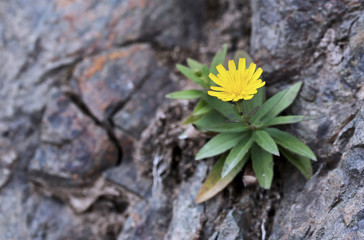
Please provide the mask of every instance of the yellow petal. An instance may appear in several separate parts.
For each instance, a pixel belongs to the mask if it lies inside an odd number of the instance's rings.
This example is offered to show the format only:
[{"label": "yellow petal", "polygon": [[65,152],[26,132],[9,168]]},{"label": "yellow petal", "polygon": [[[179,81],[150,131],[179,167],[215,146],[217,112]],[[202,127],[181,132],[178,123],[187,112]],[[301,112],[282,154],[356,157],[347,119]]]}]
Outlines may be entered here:
[{"label": "yellow petal", "polygon": [[233,100],[233,96],[229,93],[225,92],[214,92],[213,95],[209,93],[209,95],[218,97],[220,99],[224,101],[229,101]]},{"label": "yellow petal", "polygon": [[223,81],[220,80],[222,79],[220,79],[213,74],[211,73],[210,72],[209,77],[210,79],[218,85],[222,86],[223,85]]},{"label": "yellow petal", "polygon": [[253,90],[248,90],[247,89],[246,94],[256,94],[257,92],[257,90],[255,89],[251,89]]},{"label": "yellow petal", "polygon": [[236,95],[233,100],[234,101],[238,101],[243,98],[242,97],[242,96]]},{"label": "yellow petal", "polygon": [[256,83],[250,84],[248,89],[247,90],[247,91],[251,91],[250,90],[259,88],[265,85],[265,82],[261,82],[261,80],[257,81]]},{"label": "yellow petal", "polygon": [[221,96],[221,94],[222,92],[208,91],[208,94],[211,96],[215,96],[216,97]]},{"label": "yellow petal", "polygon": [[246,81],[249,83],[251,80],[253,75],[256,68],[256,64],[252,63],[251,63],[249,67],[248,72],[246,76]]},{"label": "yellow petal", "polygon": [[225,91],[225,88],[216,86],[211,86],[211,88],[210,86],[211,90],[220,91]]},{"label": "yellow petal", "polygon": [[244,100],[248,100],[252,99],[254,95],[246,95],[248,96],[244,96]]},{"label": "yellow petal", "polygon": [[263,87],[265,84],[265,82],[262,82],[258,84],[254,87],[258,88]]},{"label": "yellow petal", "polygon": [[222,100],[228,102],[228,101],[232,101],[234,99],[230,96],[225,97],[219,98]]},{"label": "yellow petal", "polygon": [[224,68],[222,64],[219,64],[216,68],[218,72],[222,75],[227,72],[225,68]]},{"label": "yellow petal", "polygon": [[254,74],[252,78],[252,80],[254,80],[258,79],[261,75],[263,71],[261,68],[258,68],[256,72]]},{"label": "yellow petal", "polygon": [[261,79],[257,79],[259,80],[250,81],[247,87],[249,89],[255,86],[255,85],[259,85],[262,81]]},{"label": "yellow petal", "polygon": [[246,62],[245,58],[240,58],[239,61],[238,66],[238,70],[241,71],[245,71],[246,69]]},{"label": "yellow petal", "polygon": [[212,81],[216,83],[219,86],[211,86],[212,91],[208,91],[208,95],[214,96],[224,101],[237,101],[243,99],[250,100],[257,93],[257,89],[265,85],[265,83],[259,78],[263,72],[261,68],[256,69],[256,64],[251,63],[248,69],[246,69],[246,59],[240,57],[237,70],[234,60],[230,60],[228,63],[228,69],[227,71],[221,63],[216,68],[218,72],[216,76],[212,74],[209,75]]},{"label": "yellow petal", "polygon": [[229,60],[228,64],[229,68],[229,71],[231,71],[235,72],[236,70],[236,66],[233,60]]}]

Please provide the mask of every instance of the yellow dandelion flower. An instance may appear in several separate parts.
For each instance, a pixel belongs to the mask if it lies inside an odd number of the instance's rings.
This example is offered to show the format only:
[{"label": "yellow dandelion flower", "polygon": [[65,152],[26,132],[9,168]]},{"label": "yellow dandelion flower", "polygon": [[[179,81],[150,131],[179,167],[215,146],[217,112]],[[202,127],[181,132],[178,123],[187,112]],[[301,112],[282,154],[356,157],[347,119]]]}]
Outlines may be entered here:
[{"label": "yellow dandelion flower", "polygon": [[208,95],[214,96],[224,101],[238,101],[242,99],[247,100],[252,99],[255,93],[257,93],[257,89],[265,85],[265,82],[259,79],[262,73],[261,67],[256,70],[256,64],[251,63],[248,69],[246,69],[246,63],[244,58],[239,58],[238,69],[236,69],[236,66],[233,60],[230,60],[228,64],[230,70],[226,70],[220,63],[216,68],[219,73],[217,76],[211,73],[209,74],[209,78],[219,86],[211,86],[212,91],[208,91]]}]

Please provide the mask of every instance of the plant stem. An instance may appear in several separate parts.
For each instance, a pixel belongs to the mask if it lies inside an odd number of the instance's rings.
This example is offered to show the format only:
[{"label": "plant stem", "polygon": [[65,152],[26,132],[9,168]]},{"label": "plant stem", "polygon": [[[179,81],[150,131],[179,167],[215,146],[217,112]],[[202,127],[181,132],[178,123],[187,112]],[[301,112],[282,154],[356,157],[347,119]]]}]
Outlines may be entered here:
[{"label": "plant stem", "polygon": [[239,101],[237,102],[236,103],[238,110],[238,114],[244,117],[244,114],[242,110],[242,106],[241,106]]},{"label": "plant stem", "polygon": [[244,100],[240,100],[236,102],[231,102],[237,107],[233,109],[235,109],[235,110],[243,119],[248,125],[251,125],[249,121],[249,120],[244,113],[245,109],[244,111],[244,105],[242,104]]}]

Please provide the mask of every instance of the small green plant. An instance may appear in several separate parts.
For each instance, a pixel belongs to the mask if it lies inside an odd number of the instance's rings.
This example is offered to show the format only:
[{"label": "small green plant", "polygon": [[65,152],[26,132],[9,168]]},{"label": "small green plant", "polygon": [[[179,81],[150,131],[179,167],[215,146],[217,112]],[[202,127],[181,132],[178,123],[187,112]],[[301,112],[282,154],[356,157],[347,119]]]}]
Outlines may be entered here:
[{"label": "small green plant", "polygon": [[175,99],[199,99],[191,115],[186,118],[183,124],[193,124],[199,131],[216,135],[204,145],[196,155],[196,160],[222,155],[209,174],[196,198],[196,203],[200,203],[209,199],[226,187],[242,169],[250,158],[252,162],[252,166],[261,188],[270,189],[273,177],[273,155],[277,156],[281,154],[298,169],[307,179],[311,177],[312,171],[310,159],[316,160],[314,153],[301,141],[288,133],[273,127],[277,125],[296,123],[310,118],[301,115],[277,116],[284,110],[292,104],[300,89],[302,82],[297,83],[273,96],[265,102],[265,83],[259,78],[263,71],[259,67],[255,72],[256,66],[245,51],[238,51],[233,60],[228,61],[229,71],[223,67],[227,51],[226,44],[218,51],[209,67],[192,59],[187,59],[188,67],[181,65],[176,65],[180,72],[204,89],[187,90],[170,93],[165,97]]}]

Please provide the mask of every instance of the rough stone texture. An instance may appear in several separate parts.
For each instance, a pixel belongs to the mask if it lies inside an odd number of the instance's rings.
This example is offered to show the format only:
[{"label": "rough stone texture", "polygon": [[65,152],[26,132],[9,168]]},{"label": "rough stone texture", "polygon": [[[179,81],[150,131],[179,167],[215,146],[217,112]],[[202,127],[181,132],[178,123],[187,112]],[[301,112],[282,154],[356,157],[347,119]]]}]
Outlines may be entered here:
[{"label": "rough stone texture", "polygon": [[[364,4],[358,0],[339,1],[233,0],[124,0],[97,1],[65,0],[4,0],[0,4],[0,239],[104,239],[313,239],[364,239],[364,201],[363,197],[364,145]],[[247,50],[264,70],[263,75],[270,95],[294,82],[303,81],[303,87],[290,112],[318,116],[315,120],[307,121],[286,129],[310,145],[320,159],[314,165],[314,175],[308,182],[284,160],[276,159],[274,183],[271,190],[265,191],[253,184],[244,188],[242,180],[251,173],[249,164],[230,186],[215,198],[200,205],[194,204],[193,199],[213,164],[213,159],[198,163],[193,158],[206,139],[203,134],[189,140],[178,137],[185,130],[180,124],[194,106],[184,101],[171,103],[163,98],[165,94],[177,88],[186,88],[185,79],[173,66],[191,56],[207,64],[222,43],[227,43],[230,58],[237,49]]]},{"label": "rough stone texture", "polygon": [[104,176],[108,181],[116,183],[124,188],[128,191],[131,192],[140,198],[145,198],[150,195],[151,191],[152,183],[149,178],[146,178],[139,174],[138,166],[136,163],[136,158],[134,157],[135,147],[135,142],[136,142],[133,138],[118,130],[117,131],[117,136],[118,142],[123,149],[122,164],[119,166],[111,168],[104,172]]},{"label": "rough stone texture", "polygon": [[98,175],[105,169],[115,165],[118,161],[118,150],[114,143],[108,137],[106,131],[95,124],[92,119],[86,116],[66,97],[60,93],[56,93],[44,114],[41,126],[40,145],[36,152],[34,157],[30,163],[29,169],[34,170],[43,171],[51,175],[66,177],[70,179],[83,179]]},{"label": "rough stone texture", "polygon": [[244,227],[247,223],[244,215],[241,211],[233,209],[234,210],[229,211],[226,217],[222,223],[219,227],[220,231],[218,232],[209,239],[211,239],[224,240],[222,239],[233,240],[240,240],[244,239]]},{"label": "rough stone texture", "polygon": [[[129,102],[125,104],[123,108],[115,114],[113,121],[116,126],[123,129],[131,135],[136,138],[140,138],[142,131],[150,124],[150,120],[154,115],[159,106],[161,106],[165,100],[165,95],[175,89],[170,83],[169,75],[166,68],[159,68],[155,67],[155,68],[151,70],[149,75],[145,83],[137,93],[132,95]],[[148,64],[152,66],[152,63]]]},{"label": "rough stone texture", "polygon": [[[81,96],[81,101],[88,107],[91,112],[97,119],[101,120],[109,118],[113,114],[128,101],[144,82],[151,78],[152,72],[158,72],[153,50],[147,45],[136,45],[126,48],[114,49],[96,56],[88,57],[78,64],[75,70],[74,79],[74,83],[77,96]],[[125,129],[128,129],[126,125]]]},{"label": "rough stone texture", "polygon": [[143,0],[137,1],[129,0],[121,4],[121,9],[114,11],[115,15],[112,20],[115,25],[115,42],[121,44],[128,42],[147,41],[154,42],[168,48],[179,46],[185,48],[198,41],[201,37],[200,30],[204,14],[204,0],[174,0],[166,2],[162,0],[157,0],[149,1]]},{"label": "rough stone texture", "polygon": [[[363,130],[358,130],[363,123],[362,117],[364,72],[362,66],[364,49],[363,44],[363,4],[359,1],[314,1],[295,1],[288,5],[283,1],[266,1],[252,1],[253,17],[252,51],[265,70],[265,76],[278,88],[291,82],[299,80],[305,81],[299,99],[293,108],[293,112],[314,115],[320,117],[315,121],[309,121],[298,125],[293,131],[311,145],[319,157],[318,172],[305,184],[294,174],[283,174],[284,185],[282,201],[274,218],[273,228],[270,239],[332,239],[338,237],[344,239],[363,239],[363,233],[359,217],[363,207],[363,183],[361,178],[363,161]],[[296,180],[298,184],[285,185]]]},{"label": "rough stone texture", "polygon": [[[135,142],[162,102],[165,94],[173,89],[169,76],[174,63],[168,61],[167,49],[196,47],[202,35],[200,28],[203,23],[204,1],[163,1],[51,1],[1,1],[0,6],[0,82],[0,190],[1,205],[0,218],[1,226],[0,235],[2,239],[115,239],[119,233],[126,217],[125,208],[133,208],[140,200],[137,188],[129,189],[130,183],[136,183],[133,177],[138,171],[132,157]],[[143,189],[144,195],[150,194],[152,180],[148,179],[135,184]],[[121,159],[125,165],[110,170],[110,178],[106,169],[114,167]],[[119,129],[113,128],[115,122]]]},{"label": "rough stone texture", "polygon": [[[362,145],[364,141],[362,128],[364,121],[364,108],[361,108],[354,119],[349,123],[345,127],[340,133],[334,145],[333,149],[337,148],[342,155],[337,167],[331,171],[327,171],[324,166],[307,182],[303,188],[298,190],[296,186],[286,188],[287,194],[291,194],[295,197],[284,199],[280,205],[288,207],[281,208],[276,218],[273,233],[271,239],[311,238],[320,239],[331,239],[339,236],[345,239],[362,239],[364,236],[364,230],[362,227],[362,218],[361,213],[364,208],[364,203],[363,199],[364,193],[363,184],[364,162]],[[345,141],[346,146],[342,146],[342,139],[349,131],[352,133],[349,142]]]},{"label": "rough stone texture", "polygon": [[[18,179],[9,183],[7,187],[1,192],[0,201],[0,230],[2,239],[114,239],[113,236],[120,230],[123,220],[122,214],[107,201],[101,202],[90,211],[82,215],[75,214],[72,210],[61,202],[48,197],[45,197],[36,192],[33,187],[28,184],[23,180]],[[105,215],[107,208],[109,213]],[[94,227],[97,223],[97,228]]]},{"label": "rough stone texture", "polygon": [[[285,85],[291,82],[301,80],[304,84],[299,101],[296,105],[295,111],[319,117],[318,121],[313,121],[301,124],[300,133],[308,142],[317,143],[334,141],[337,133],[353,115],[358,107],[361,99],[358,92],[362,86],[364,76],[360,66],[363,53],[362,41],[359,37],[363,30],[361,4],[357,1],[348,1],[351,3],[345,3],[341,1],[296,2],[286,6],[283,1],[253,1],[252,6],[256,13],[253,15],[252,52],[258,62],[263,65],[265,77],[269,79],[268,84]],[[269,6],[269,8],[263,8],[259,6]],[[306,134],[307,129],[312,134]]]},{"label": "rough stone texture", "polygon": [[202,205],[198,205],[194,203],[194,199],[198,192],[200,187],[200,183],[206,176],[207,165],[201,164],[196,167],[194,176],[187,181],[183,183],[179,190],[179,194],[173,203],[173,208],[172,217],[167,234],[166,234],[164,239],[187,239],[195,239],[199,237],[202,230],[203,223],[202,220],[203,213],[206,208]]},{"label": "rough stone texture", "polygon": [[[200,220],[203,208],[193,203],[194,197],[202,180],[206,175],[206,165],[200,165],[194,175],[191,169],[195,166],[192,153],[198,150],[196,143],[190,140],[179,140],[178,135],[182,134],[182,129],[176,126],[181,122],[183,115],[183,110],[188,111],[187,106],[178,103],[174,103],[158,111],[154,119],[142,135],[139,144],[136,148],[134,160],[138,167],[136,178],[148,179],[152,183],[149,195],[146,196],[146,200],[139,203],[134,209],[130,208],[129,217],[125,222],[125,226],[118,239],[168,239],[172,238],[179,239],[189,239],[189,236],[198,236],[201,226]],[[180,186],[180,181],[191,178],[190,180]],[[174,195],[179,195],[174,203],[171,200]],[[190,229],[189,235],[184,237],[186,229]],[[180,152],[181,148],[190,150],[185,152]],[[111,178],[115,178],[115,173],[110,175]],[[185,219],[185,221],[179,221],[179,217]]]},{"label": "rough stone texture", "polygon": [[207,62],[211,62],[211,55],[215,54],[220,49],[223,44],[227,44],[229,48],[233,50],[238,49],[243,49],[247,50],[249,47],[251,28],[251,8],[248,0],[242,0],[238,1],[232,0],[225,0],[221,1],[215,0],[207,1],[207,15],[208,17],[203,30],[206,37],[205,45],[199,50],[203,52],[205,51],[211,53],[207,59],[203,59]]}]

